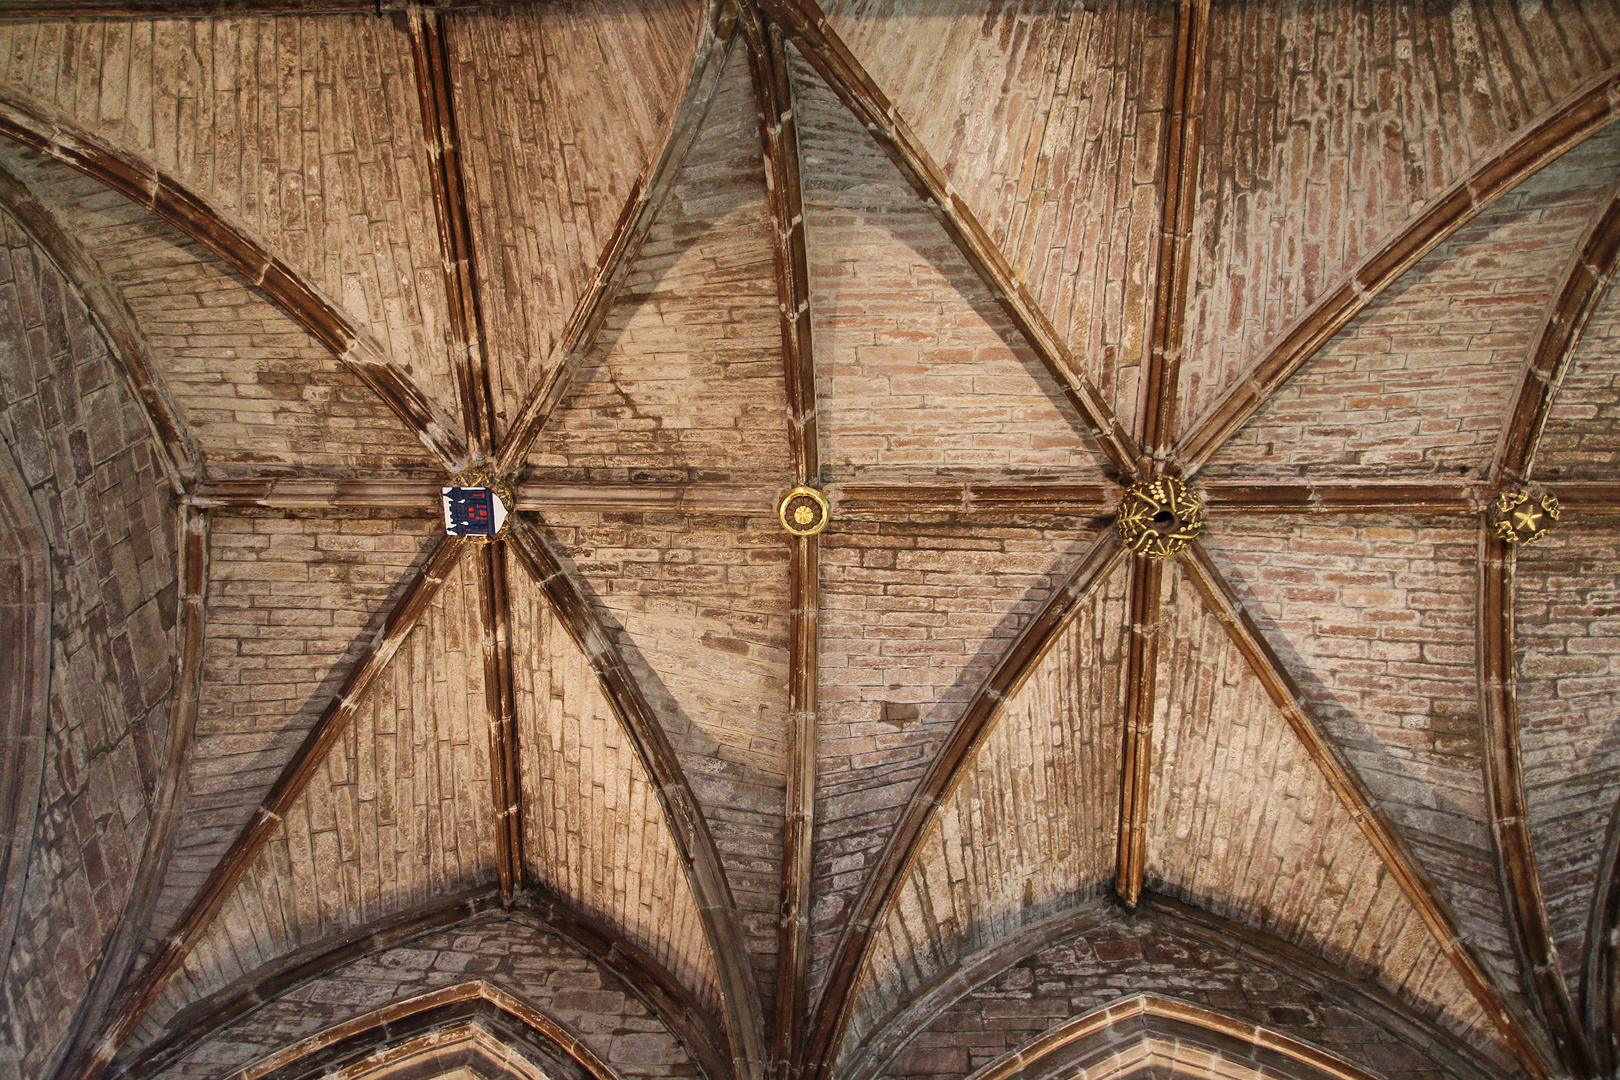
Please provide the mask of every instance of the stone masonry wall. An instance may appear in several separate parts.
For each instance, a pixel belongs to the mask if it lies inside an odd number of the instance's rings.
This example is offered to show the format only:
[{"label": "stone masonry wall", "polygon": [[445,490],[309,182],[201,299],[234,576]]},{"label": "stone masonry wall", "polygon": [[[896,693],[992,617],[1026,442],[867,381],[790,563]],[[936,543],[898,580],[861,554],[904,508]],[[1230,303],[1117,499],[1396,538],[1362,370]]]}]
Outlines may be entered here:
[{"label": "stone masonry wall", "polygon": [[168,712],[175,674],[174,635],[178,602],[175,549],[177,520],[158,449],[141,409],[85,309],[44,255],[7,216],[0,223],[0,432],[30,488],[50,544],[54,574],[52,682],[43,785],[22,910],[4,984],[4,1025],[0,1032],[0,1076],[35,1074],[54,1051],[98,966],[103,941],[120,916],[145,841],[151,795],[168,756]]}]

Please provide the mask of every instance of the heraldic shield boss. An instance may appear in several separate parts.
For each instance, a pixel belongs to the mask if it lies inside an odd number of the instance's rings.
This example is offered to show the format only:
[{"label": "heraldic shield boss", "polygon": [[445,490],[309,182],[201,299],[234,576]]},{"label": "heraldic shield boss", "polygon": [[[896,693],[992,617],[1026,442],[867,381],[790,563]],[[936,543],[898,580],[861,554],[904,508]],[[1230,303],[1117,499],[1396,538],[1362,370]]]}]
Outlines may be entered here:
[{"label": "heraldic shield boss", "polygon": [[511,498],[509,489],[504,490],[504,485],[490,483],[484,477],[458,478],[455,486],[441,488],[446,533],[451,536],[479,539],[492,539],[499,536],[505,531]]}]

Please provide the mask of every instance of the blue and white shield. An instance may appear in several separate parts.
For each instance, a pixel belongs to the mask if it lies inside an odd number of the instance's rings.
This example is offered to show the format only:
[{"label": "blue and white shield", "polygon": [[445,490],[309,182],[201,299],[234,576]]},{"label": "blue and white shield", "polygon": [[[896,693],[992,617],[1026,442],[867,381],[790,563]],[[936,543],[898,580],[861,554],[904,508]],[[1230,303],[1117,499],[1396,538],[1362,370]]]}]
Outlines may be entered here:
[{"label": "blue and white shield", "polygon": [[483,487],[447,487],[442,489],[446,531],[448,535],[470,537],[498,535],[506,517],[506,508],[501,500],[492,489]]}]

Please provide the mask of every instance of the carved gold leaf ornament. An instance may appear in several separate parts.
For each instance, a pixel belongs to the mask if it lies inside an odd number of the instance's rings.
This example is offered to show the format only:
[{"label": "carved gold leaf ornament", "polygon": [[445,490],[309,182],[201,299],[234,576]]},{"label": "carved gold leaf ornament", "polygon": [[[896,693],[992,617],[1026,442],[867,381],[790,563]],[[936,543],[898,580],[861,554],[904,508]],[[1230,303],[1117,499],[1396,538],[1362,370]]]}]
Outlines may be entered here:
[{"label": "carved gold leaf ornament", "polygon": [[1508,544],[1532,544],[1545,537],[1559,521],[1562,509],[1557,498],[1550,493],[1532,488],[1511,488],[1498,493],[1491,501],[1487,509],[1487,520],[1494,535]]},{"label": "carved gold leaf ornament", "polygon": [[795,536],[811,536],[820,533],[826,526],[830,518],[829,504],[818,490],[805,486],[799,486],[788,492],[780,502],[778,511],[779,519],[784,529]]},{"label": "carved gold leaf ornament", "polygon": [[1183,551],[1202,530],[1206,518],[1202,496],[1190,489],[1180,479],[1166,477],[1140,483],[1126,490],[1120,504],[1116,524],[1121,540],[1132,550],[1148,558],[1165,558]]}]

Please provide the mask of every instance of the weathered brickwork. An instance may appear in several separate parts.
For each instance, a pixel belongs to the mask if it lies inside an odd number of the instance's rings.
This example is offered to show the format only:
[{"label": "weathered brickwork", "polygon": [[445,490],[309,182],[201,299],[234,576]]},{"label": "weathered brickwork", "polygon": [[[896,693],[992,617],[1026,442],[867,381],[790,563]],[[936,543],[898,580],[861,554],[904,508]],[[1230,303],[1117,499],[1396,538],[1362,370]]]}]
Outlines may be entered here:
[{"label": "weathered brickwork", "polygon": [[1321,350],[1218,452],[1206,472],[1210,476],[1435,474],[1481,476],[1487,473],[1529,353],[1539,340],[1550,301],[1561,288],[1572,256],[1600,202],[1606,202],[1620,159],[1620,128],[1611,128],[1547,166],[1493,204],[1423,259]]},{"label": "weathered brickwork", "polygon": [[444,351],[445,293],[408,35],[384,16],[334,16],[317,18],[122,19],[8,23],[0,27],[0,80],[61,110],[77,124],[154,162],[268,243],[269,249],[306,275],[381,341],[423,388],[443,401],[455,400]]},{"label": "weathered brickwork", "polygon": [[1590,912],[1606,836],[1620,790],[1620,591],[1614,570],[1620,565],[1620,536],[1609,522],[1569,520],[1545,540],[1517,552],[1514,597],[1521,751],[1532,838],[1552,932],[1569,986],[1580,987]]},{"label": "weathered brickwork", "polygon": [[490,725],[483,684],[482,622],[473,560],[461,560],[321,762],[304,793],[293,804],[138,1031],[135,1045],[144,1045],[177,1009],[224,987],[291,950],[494,879],[493,794],[489,771]]},{"label": "weathered brickwork", "polygon": [[1620,474],[1620,290],[1611,289],[1589,321],[1569,363],[1550,408],[1533,463],[1534,478],[1548,482],[1563,480],[1611,480]]},{"label": "weathered brickwork", "polygon": [[150,935],[155,942],[169,931],[217,861],[248,820],[314,722],[335,697],[356,660],[366,651],[393,603],[441,530],[434,519],[399,519],[373,512],[309,515],[254,511],[213,514],[202,691],[188,775],[188,798],[176,827],[174,846]]},{"label": "weathered brickwork", "polygon": [[572,640],[537,585],[520,568],[511,567],[515,695],[522,769],[524,863],[533,877],[621,930],[712,1007],[719,1008],[715,964],[683,859],[671,834],[655,785],[604,694],[588,658]]},{"label": "weathered brickwork", "polygon": [[926,35],[883,2],[848,0],[823,4],[834,26],[916,133],[1023,279],[1085,370],[1130,428],[1136,417],[1146,308],[1155,273],[1151,252],[1158,223],[1158,158],[1162,145],[1173,4],[1104,2],[1031,6],[1004,2],[976,5],[973,19],[933,20]]},{"label": "weathered brickwork", "polygon": [[957,962],[1092,894],[1113,875],[1118,819],[1128,562],[1123,559],[1078,610],[1021,687],[1006,703],[995,727],[938,810],[892,908],[875,937],[870,963],[844,1047],[846,1054],[889,1015]]},{"label": "weathered brickwork", "polygon": [[547,518],[588,587],[670,739],[709,823],[744,919],[743,927],[768,1001],[773,990],[784,808],[789,629],[789,540],[773,517],[701,517],[643,514],[551,514]]},{"label": "weathered brickwork", "polygon": [[1094,900],[1078,911],[1074,935],[1015,963],[969,991],[929,1021],[881,1074],[911,1080],[958,1078],[1027,1043],[1051,1027],[1132,994],[1148,992],[1182,1000],[1277,1031],[1339,1055],[1390,1080],[1436,1080],[1449,1074],[1443,1065],[1360,1011],[1346,998],[1327,994],[1289,974],[1191,936],[1171,919],[1147,913],[1128,915],[1104,900]]},{"label": "weathered brickwork", "polygon": [[456,99],[492,369],[498,373],[502,425],[518,413],[527,391],[538,382],[576,305],[588,285],[634,186],[657,160],[692,64],[699,4],[690,0],[659,0],[629,6],[595,3],[529,6],[450,19]]},{"label": "weathered brickwork", "polygon": [[530,462],[552,475],[624,479],[637,476],[792,485],[775,263],[755,108],[745,52],[734,52],[702,130],[602,332],[596,348],[577,374],[573,389],[531,454]]},{"label": "weathered brickwork", "polygon": [[[900,808],[954,724],[1007,647],[1071,569],[1092,538],[1068,519],[999,526],[837,520],[821,538],[820,644],[818,702],[819,750],[812,923],[812,984],[818,983],[848,914]],[[884,702],[917,707],[918,720],[884,721]]]},{"label": "weathered brickwork", "polygon": [[7,215],[0,220],[0,436],[30,492],[50,546],[53,594],[50,698],[43,773],[24,797],[39,800],[28,864],[11,869],[27,875],[0,1008],[0,1075],[18,1068],[35,1073],[51,1057],[99,963],[103,942],[120,917],[145,841],[153,790],[168,755],[170,703],[175,675],[176,517],[161,457],[141,407],[84,307],[46,256]]},{"label": "weathered brickwork", "polygon": [[1371,978],[1480,1048],[1498,1051],[1494,1029],[1377,853],[1224,631],[1179,569],[1166,569],[1153,740],[1153,760],[1147,840],[1148,887],[1275,935],[1319,955],[1356,976]]},{"label": "weathered brickwork", "polygon": [[847,110],[795,52],[793,67],[803,170],[822,473],[826,479],[931,473],[940,470],[994,475],[1033,472],[1095,473],[1098,467],[1088,439],[1077,432],[1079,421],[1049,376],[932,215]]},{"label": "weathered brickwork", "polygon": [[1473,943],[1484,951],[1505,986],[1519,987],[1518,969],[1504,915],[1486,819],[1476,652],[1478,528],[1473,522],[1389,516],[1352,522],[1292,517],[1236,521],[1216,515],[1210,519],[1207,547],[1253,615],[1315,712],[1392,818],[1449,901]]},{"label": "weathered brickwork", "polygon": [[215,476],[264,473],[266,466],[305,466],[341,472],[437,473],[437,466],[381,399],[345,368],[311,334],[201,246],[121,196],[58,163],[23,150],[4,148],[0,160],[45,192],[53,208],[127,302],[147,342],[152,358]]},{"label": "weathered brickwork", "polygon": [[478,979],[513,993],[567,1028],[626,1080],[697,1077],[698,1069],[683,1046],[627,985],[546,928],[522,917],[489,912],[464,923],[361,958],[293,988],[212,1036],[159,1076],[160,1080],[213,1080],[297,1040],[389,1004],[443,987]]},{"label": "weathered brickwork", "polygon": [[1554,106],[1620,58],[1620,18],[1613,3],[1547,3],[1526,7],[1501,0],[1466,6],[1360,0],[1255,5],[1225,1],[1212,5],[1206,99],[1194,235],[1196,255],[1181,399],[1183,420],[1198,416],[1258,358],[1272,339],[1414,214],[1516,130]]}]

